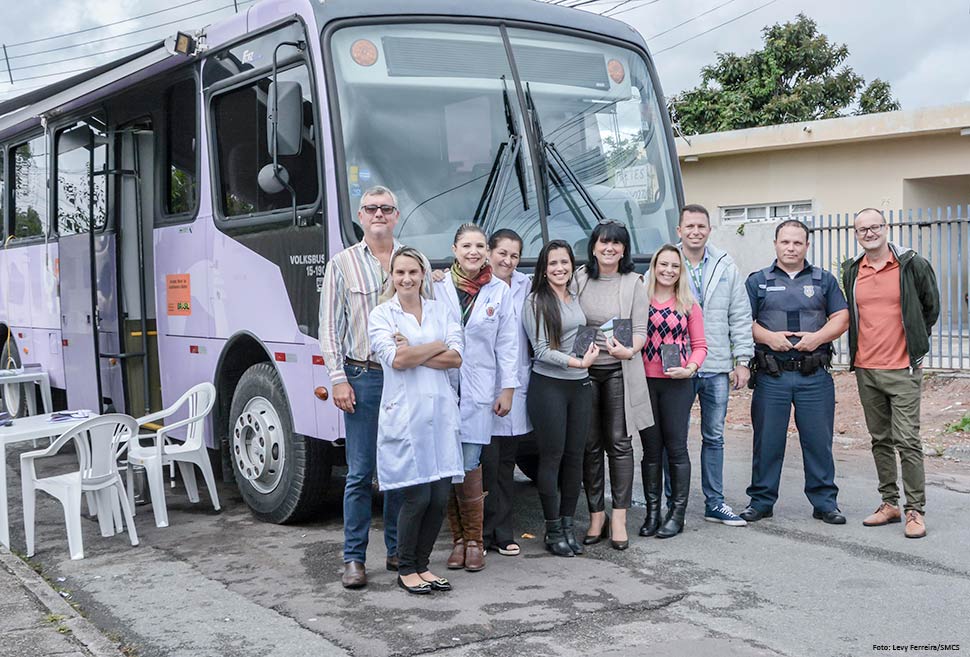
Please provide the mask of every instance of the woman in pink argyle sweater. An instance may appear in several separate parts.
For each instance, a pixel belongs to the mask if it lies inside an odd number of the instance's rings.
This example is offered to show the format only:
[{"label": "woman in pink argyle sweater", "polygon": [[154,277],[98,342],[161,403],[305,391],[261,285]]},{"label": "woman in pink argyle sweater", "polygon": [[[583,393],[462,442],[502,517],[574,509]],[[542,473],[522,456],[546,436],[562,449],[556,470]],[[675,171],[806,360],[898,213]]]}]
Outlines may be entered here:
[{"label": "woman in pink argyle sweater", "polygon": [[[654,416],[654,425],[640,432],[644,455],[641,467],[647,506],[647,514],[639,535],[672,538],[683,530],[685,513],[688,502],[691,469],[687,445],[690,411],[694,396],[691,378],[696,375],[707,354],[701,308],[693,298],[681,254],[675,246],[668,244],[660,248],[653,257],[649,274],[648,291],[650,303],[646,343],[643,352],[643,359]],[[671,487],[671,505],[665,518],[661,523],[662,457],[666,449]],[[662,345],[675,345],[680,364],[663,366],[662,351],[671,349]]]}]

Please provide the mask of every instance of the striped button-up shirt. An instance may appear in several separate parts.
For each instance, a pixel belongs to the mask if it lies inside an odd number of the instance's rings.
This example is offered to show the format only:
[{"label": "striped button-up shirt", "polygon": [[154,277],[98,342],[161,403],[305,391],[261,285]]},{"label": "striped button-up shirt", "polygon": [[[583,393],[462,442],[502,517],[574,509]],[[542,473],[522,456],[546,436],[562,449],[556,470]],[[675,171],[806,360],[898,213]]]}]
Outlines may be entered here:
[{"label": "striped button-up shirt", "polygon": [[[368,334],[368,318],[370,313],[378,304],[379,298],[388,278],[379,261],[363,240],[335,255],[327,266],[320,300],[319,340],[323,357],[333,385],[347,382],[344,366],[345,358],[360,361],[372,360]],[[424,289],[431,293],[430,264],[425,260],[426,279]],[[403,245],[395,241],[393,246],[394,252]]]}]

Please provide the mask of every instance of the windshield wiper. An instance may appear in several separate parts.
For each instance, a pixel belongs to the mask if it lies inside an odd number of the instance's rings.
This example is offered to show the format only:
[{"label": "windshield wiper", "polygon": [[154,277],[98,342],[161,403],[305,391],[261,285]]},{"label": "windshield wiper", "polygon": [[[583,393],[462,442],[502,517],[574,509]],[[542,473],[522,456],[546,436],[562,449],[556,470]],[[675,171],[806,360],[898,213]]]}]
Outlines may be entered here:
[{"label": "windshield wiper", "polygon": [[[586,205],[590,208],[598,221],[604,221],[606,217],[583,184],[554,144],[545,140],[538,115],[528,82],[525,91],[527,109],[539,147],[537,156],[542,179],[540,183],[544,191],[548,190],[550,180],[556,188],[579,225],[586,230],[593,228],[560,173],[550,163],[550,159],[560,168]],[[545,215],[550,216],[550,206],[548,193],[543,193]]]},{"label": "windshield wiper", "polygon": [[503,89],[503,102],[509,140],[501,143],[498,149],[472,221],[488,232],[505,196],[511,174],[514,170],[517,177],[524,211],[529,209],[521,146],[522,139],[512,109],[505,77],[502,75]]}]

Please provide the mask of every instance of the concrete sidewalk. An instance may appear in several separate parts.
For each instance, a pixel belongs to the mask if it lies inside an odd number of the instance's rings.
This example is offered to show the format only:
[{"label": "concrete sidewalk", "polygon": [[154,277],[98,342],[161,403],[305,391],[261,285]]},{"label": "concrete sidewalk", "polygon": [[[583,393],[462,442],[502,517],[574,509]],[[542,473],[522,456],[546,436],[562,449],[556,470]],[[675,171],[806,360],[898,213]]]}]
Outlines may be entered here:
[{"label": "concrete sidewalk", "polygon": [[39,575],[4,547],[0,545],[0,657],[49,656],[118,657],[122,654],[117,646],[107,638],[69,604]]}]

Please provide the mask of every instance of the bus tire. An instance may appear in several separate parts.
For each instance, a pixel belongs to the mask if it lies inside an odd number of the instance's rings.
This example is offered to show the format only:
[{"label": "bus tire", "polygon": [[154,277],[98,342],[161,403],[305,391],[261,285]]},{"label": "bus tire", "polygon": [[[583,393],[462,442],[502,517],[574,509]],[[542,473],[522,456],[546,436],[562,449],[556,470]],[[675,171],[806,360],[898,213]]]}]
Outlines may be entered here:
[{"label": "bus tire", "polygon": [[240,379],[233,395],[230,412],[228,446],[235,479],[241,495],[256,517],[264,521],[279,524],[294,523],[314,515],[322,505],[330,479],[333,449],[327,442],[294,433],[290,409],[279,374],[271,363],[264,362],[250,366]]},{"label": "bus tire", "polygon": [[[6,411],[13,417],[23,417],[27,415],[27,395],[32,393],[33,384],[29,387],[25,384],[0,384],[0,411]],[[7,341],[5,335],[0,337],[4,341],[0,356],[0,369],[20,367],[20,360],[16,345],[12,337]]]}]

